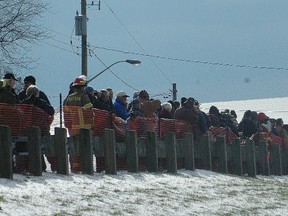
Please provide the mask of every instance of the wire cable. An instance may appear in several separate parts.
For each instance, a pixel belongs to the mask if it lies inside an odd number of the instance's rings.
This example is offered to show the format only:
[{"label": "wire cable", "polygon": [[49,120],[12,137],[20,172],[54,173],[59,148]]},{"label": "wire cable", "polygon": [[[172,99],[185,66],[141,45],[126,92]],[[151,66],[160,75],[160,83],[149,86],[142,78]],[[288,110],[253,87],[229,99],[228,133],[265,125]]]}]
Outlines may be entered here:
[{"label": "wire cable", "polygon": [[232,67],[245,68],[249,69],[272,70],[283,70],[287,71],[288,69],[288,68],[282,67],[270,66],[256,66],[246,65],[234,64],[217,62],[213,62],[198,60],[185,59],[181,58],[168,57],[157,55],[148,54],[135,52],[121,50],[109,48],[101,47],[96,46],[95,48],[104,50],[117,52],[125,54],[131,54],[141,56],[150,57],[158,59],[169,60],[174,61],[191,63],[200,64],[206,64],[214,66]]},{"label": "wire cable", "polygon": [[[144,49],[136,39],[134,36],[121,21],[115,13],[111,8],[106,2],[105,0],[104,2],[105,4],[113,15],[114,15],[116,19],[124,29],[130,36],[134,41],[141,49],[145,54],[147,52]],[[171,85],[172,83],[168,77],[159,67],[149,56],[146,56],[150,58],[149,59],[154,65],[157,69],[165,78]]]},{"label": "wire cable", "polygon": [[[114,76],[127,86],[136,91],[140,91],[134,87],[133,86],[129,84],[125,81],[122,79],[117,75],[110,69],[108,69]],[[90,50],[91,54],[92,52],[93,54],[100,62],[103,66],[107,67],[107,65],[97,56],[93,50]]]}]

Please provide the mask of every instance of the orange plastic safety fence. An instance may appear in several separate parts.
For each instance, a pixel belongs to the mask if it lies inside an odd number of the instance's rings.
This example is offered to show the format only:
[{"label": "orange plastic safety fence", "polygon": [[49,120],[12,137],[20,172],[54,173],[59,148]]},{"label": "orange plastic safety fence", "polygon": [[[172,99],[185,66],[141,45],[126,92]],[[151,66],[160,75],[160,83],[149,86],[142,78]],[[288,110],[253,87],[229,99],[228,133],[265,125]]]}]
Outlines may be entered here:
[{"label": "orange plastic safety fence", "polygon": [[128,125],[128,129],[132,130],[136,130],[137,132],[138,137],[146,137],[146,132],[148,131],[152,131],[157,133],[158,135],[158,127],[159,121],[158,123],[158,118],[151,118],[137,117],[137,118],[129,120]]},{"label": "orange plastic safety fence", "polygon": [[0,103],[0,123],[1,125],[5,125],[10,127],[12,132],[12,136],[27,136],[28,134],[28,128],[32,126],[36,126],[40,127],[42,135],[48,133],[49,133],[51,122],[52,124],[53,118],[54,117],[49,116],[47,113],[40,109],[34,106],[26,104],[18,104],[16,105]]},{"label": "orange plastic safety fence", "polygon": [[162,118],[160,119],[159,138],[162,139],[163,139],[165,135],[166,134],[170,132],[174,132],[177,139],[179,139],[183,138],[183,134],[186,132],[192,132],[192,125],[187,122],[179,120]]},{"label": "orange plastic safety fence", "polygon": [[106,128],[112,128],[112,114],[109,112],[108,111],[99,109],[93,108],[94,119],[93,134],[95,136],[99,136],[103,135],[105,127]]},{"label": "orange plastic safety fence", "polygon": [[[271,142],[277,144],[284,145],[288,145],[288,141],[282,138],[271,133],[265,132],[260,132],[259,134],[259,138],[265,140],[270,143]],[[254,140],[258,137],[257,134],[253,136],[254,138]]]},{"label": "orange plastic safety fence", "polygon": [[210,129],[209,129],[211,133],[213,138],[215,138],[217,136],[222,135],[226,137],[226,143],[230,144],[234,141],[233,140],[238,138],[238,136],[233,133],[229,128],[223,127],[210,127]]}]

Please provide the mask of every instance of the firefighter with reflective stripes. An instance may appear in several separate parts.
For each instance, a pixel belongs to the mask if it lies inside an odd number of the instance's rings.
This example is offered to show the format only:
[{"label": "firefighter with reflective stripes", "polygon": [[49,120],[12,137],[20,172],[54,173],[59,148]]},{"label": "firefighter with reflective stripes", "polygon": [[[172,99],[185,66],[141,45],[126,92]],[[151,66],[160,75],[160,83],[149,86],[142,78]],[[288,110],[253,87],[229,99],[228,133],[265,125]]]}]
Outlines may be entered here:
[{"label": "firefighter with reflective stripes", "polygon": [[72,86],[75,91],[75,92],[71,94],[66,98],[64,102],[64,106],[77,106],[85,108],[92,108],[93,106],[88,96],[85,92],[84,90],[87,85],[87,81],[82,78],[79,77],[75,79],[72,85]]}]

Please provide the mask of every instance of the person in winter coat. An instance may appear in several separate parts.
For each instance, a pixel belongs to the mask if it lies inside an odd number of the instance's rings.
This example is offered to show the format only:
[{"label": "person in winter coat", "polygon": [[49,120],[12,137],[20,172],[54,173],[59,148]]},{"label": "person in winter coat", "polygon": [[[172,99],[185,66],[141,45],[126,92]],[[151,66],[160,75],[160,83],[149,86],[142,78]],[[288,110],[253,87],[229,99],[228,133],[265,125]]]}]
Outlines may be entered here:
[{"label": "person in winter coat", "polygon": [[[20,102],[26,99],[26,92],[27,88],[31,85],[36,85],[36,81],[35,77],[30,75],[31,76],[27,76],[24,78],[24,82],[23,91],[20,92],[18,96]],[[39,93],[39,98],[40,98],[46,101],[49,105],[51,104],[47,96],[44,92],[40,90]]]},{"label": "person in winter coat", "polygon": [[3,78],[4,79],[0,80],[0,103],[17,104],[19,103],[18,97],[16,93],[14,88],[15,88],[16,81],[18,81],[15,77],[13,73],[6,73]]},{"label": "person in winter coat", "polygon": [[184,102],[183,106],[182,106],[175,111],[174,116],[175,119],[184,121],[189,122],[192,126],[192,131],[194,139],[195,140],[199,138],[199,128],[198,124],[199,120],[199,116],[198,113],[196,113],[194,109],[195,103],[195,102],[194,98],[189,98]]},{"label": "person in winter coat", "polygon": [[77,106],[82,107],[86,109],[91,108],[93,108],[93,106],[88,96],[85,92],[84,90],[87,85],[87,81],[82,78],[79,77],[75,79],[72,85],[74,92],[67,97],[64,101],[64,106]]},{"label": "person in winter coat", "polygon": [[284,140],[288,140],[288,133],[284,127],[283,126],[284,124],[282,118],[278,118],[276,121],[276,126],[272,129],[271,133],[284,139]]},{"label": "person in winter coat", "polygon": [[116,98],[114,104],[114,111],[116,115],[117,116],[123,119],[123,120],[127,120],[128,119],[130,115],[128,111],[127,97],[130,97],[123,91],[121,91],[117,93]]},{"label": "person in winter coat", "polygon": [[266,113],[260,112],[258,113],[259,127],[260,131],[267,132],[271,132],[272,128],[272,125],[269,119],[265,114]]},{"label": "person in winter coat", "polygon": [[40,92],[39,88],[35,85],[30,85],[26,90],[26,99],[25,99],[20,103],[25,104],[30,104],[35,106],[45,111],[48,115],[53,116],[55,112],[54,108],[44,100],[39,97]]},{"label": "person in winter coat", "polygon": [[[20,103],[23,104],[29,104],[39,108],[44,111],[50,116],[53,116],[55,112],[54,108],[43,99],[39,97],[40,90],[39,89],[36,85],[30,85],[26,90],[26,99],[25,99]],[[41,129],[41,135],[44,136],[46,135],[44,134],[49,134],[50,126],[50,124],[47,124],[43,123],[40,125]],[[46,169],[46,165],[43,154],[42,155],[42,168],[44,172]],[[40,118],[42,118],[42,116],[37,117]],[[18,149],[19,151],[19,147],[17,147]]]},{"label": "person in winter coat", "polygon": [[99,94],[99,95],[95,101],[94,104],[94,108],[96,108],[108,111],[109,112],[113,112],[113,107],[111,107],[110,99],[109,97],[109,93],[106,89],[102,89]]},{"label": "person in winter coat", "polygon": [[141,90],[139,93],[139,98],[142,104],[141,109],[142,109],[144,113],[144,117],[148,118],[152,118],[157,117],[157,111],[160,109],[161,105],[161,101],[159,100],[150,99],[148,92],[145,90]]},{"label": "person in winter coat", "polygon": [[209,120],[210,118],[211,126],[217,127],[220,127],[221,126],[220,119],[220,114],[219,109],[215,106],[212,105],[209,110],[208,115]]},{"label": "person in winter coat", "polygon": [[160,118],[172,119],[173,118],[172,111],[173,108],[171,103],[169,102],[163,102],[161,105],[161,109],[158,115],[159,119]]},{"label": "person in winter coat", "polygon": [[[257,123],[253,119],[252,115],[252,111],[250,110],[246,110],[243,117],[238,126],[238,132],[242,133],[242,137],[247,138],[249,138],[258,131]],[[257,112],[256,115],[257,117]]]}]

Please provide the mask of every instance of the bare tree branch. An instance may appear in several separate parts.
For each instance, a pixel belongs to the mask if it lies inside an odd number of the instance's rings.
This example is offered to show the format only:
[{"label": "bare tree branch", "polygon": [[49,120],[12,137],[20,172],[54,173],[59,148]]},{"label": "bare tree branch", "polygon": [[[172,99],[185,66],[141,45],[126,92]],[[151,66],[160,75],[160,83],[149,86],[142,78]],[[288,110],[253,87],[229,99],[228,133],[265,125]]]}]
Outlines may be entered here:
[{"label": "bare tree branch", "polygon": [[48,9],[48,5],[44,3],[40,0],[2,0],[0,3],[0,59],[2,68],[14,66],[13,67],[30,69],[32,63],[35,63],[35,59],[28,55],[31,50],[32,46],[36,44],[40,41],[48,37],[47,32],[42,28],[41,23],[42,14]]}]

